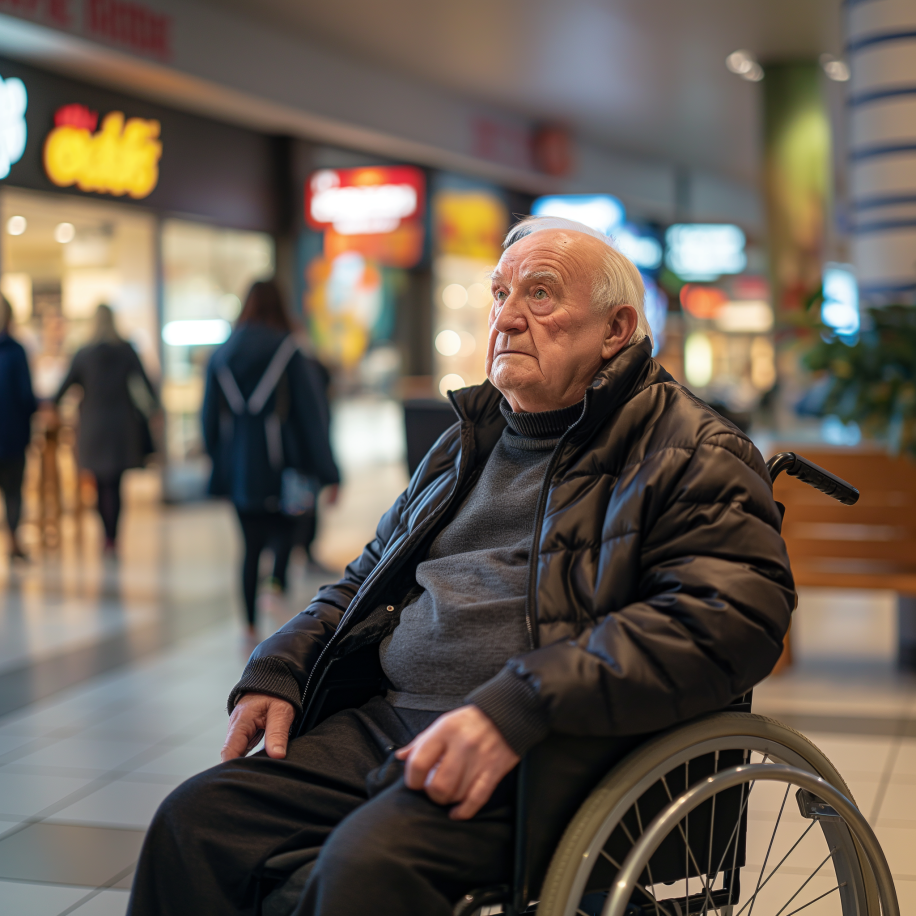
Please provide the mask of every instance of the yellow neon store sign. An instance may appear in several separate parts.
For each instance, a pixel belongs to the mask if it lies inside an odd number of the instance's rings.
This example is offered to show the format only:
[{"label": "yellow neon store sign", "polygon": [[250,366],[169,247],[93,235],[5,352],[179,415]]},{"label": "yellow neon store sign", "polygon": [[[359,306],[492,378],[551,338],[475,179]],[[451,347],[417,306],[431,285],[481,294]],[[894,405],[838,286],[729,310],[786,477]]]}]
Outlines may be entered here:
[{"label": "yellow neon store sign", "polygon": [[46,173],[52,182],[62,188],[76,184],[81,191],[107,193],[117,196],[128,195],[136,200],[150,195],[158,181],[162,144],[159,139],[160,125],[159,121],[131,118],[126,120],[123,112],[113,111],[105,116],[97,133],[98,114],[81,105],[68,105],[56,111],[54,128],[46,138],[43,155]]}]

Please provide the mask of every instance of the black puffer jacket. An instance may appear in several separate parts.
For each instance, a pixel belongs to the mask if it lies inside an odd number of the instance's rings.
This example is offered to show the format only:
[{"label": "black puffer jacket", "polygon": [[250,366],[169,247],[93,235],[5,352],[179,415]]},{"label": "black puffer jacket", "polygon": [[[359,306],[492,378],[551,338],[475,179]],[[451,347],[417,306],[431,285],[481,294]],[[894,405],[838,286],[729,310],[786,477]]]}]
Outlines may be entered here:
[{"label": "black puffer jacket", "polygon": [[[723,706],[767,676],[779,655],[793,605],[794,586],[780,529],[781,516],[763,460],[749,439],[679,384],[650,357],[647,341],[625,348],[601,370],[586,393],[583,416],[563,436],[551,457],[539,500],[531,553],[527,610],[531,650],[510,660],[499,676],[507,695],[534,696],[549,729],[568,734],[602,736],[643,734]],[[413,584],[416,566],[489,455],[506,424],[499,409],[501,394],[486,382],[451,396],[461,421],[444,434],[423,461],[405,491],[381,520],[375,538],[335,585],[323,587],[312,604],[257,648],[229,704],[243,692],[268,692],[307,705],[327,661],[356,646],[355,633],[378,641],[385,630],[366,626],[375,608],[399,604]]]}]

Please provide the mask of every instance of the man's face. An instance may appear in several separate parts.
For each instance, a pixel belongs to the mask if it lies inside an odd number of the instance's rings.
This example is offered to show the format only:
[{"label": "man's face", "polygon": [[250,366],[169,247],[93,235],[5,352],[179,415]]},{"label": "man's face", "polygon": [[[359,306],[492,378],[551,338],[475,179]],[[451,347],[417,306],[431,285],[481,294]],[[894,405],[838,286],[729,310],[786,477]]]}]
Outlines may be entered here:
[{"label": "man's face", "polygon": [[592,305],[592,291],[604,251],[604,243],[586,234],[561,230],[541,230],[518,241],[505,251],[492,277],[493,304],[489,318],[490,328],[486,366],[488,378],[506,397],[513,409],[533,412],[563,408],[578,402],[601,365],[627,343],[636,325],[636,312],[631,306],[623,306],[604,314]]}]

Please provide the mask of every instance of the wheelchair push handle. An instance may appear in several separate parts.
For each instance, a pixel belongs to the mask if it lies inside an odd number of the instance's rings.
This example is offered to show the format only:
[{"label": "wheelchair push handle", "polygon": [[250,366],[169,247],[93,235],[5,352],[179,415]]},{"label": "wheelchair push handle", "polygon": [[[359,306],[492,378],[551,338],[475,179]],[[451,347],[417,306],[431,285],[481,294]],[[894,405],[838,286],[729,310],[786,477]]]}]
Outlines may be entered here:
[{"label": "wheelchair push handle", "polygon": [[859,499],[859,492],[855,487],[805,458],[793,452],[781,452],[767,461],[767,468],[772,481],[783,471],[845,505],[854,505]]}]

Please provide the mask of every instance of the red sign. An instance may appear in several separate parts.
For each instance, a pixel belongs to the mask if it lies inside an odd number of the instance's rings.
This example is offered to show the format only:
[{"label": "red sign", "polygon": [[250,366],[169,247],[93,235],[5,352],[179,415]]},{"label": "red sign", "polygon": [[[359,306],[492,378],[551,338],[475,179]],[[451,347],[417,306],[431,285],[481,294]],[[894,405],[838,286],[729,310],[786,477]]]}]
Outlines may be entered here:
[{"label": "red sign", "polygon": [[142,54],[168,59],[171,55],[171,33],[172,21],[170,16],[152,10],[139,3],[122,0],[84,0],[84,30],[87,35],[129,48]]},{"label": "red sign", "polygon": [[392,233],[405,223],[420,220],[424,212],[425,198],[425,182],[422,170],[409,166],[369,167],[349,169],[324,169],[313,173],[307,184],[305,194],[305,213],[308,224],[316,230],[331,229],[341,235],[378,235]]}]

